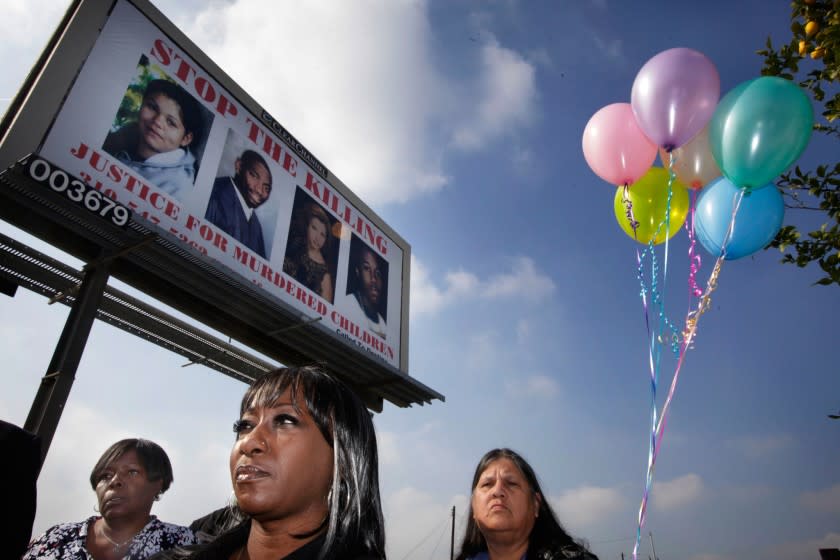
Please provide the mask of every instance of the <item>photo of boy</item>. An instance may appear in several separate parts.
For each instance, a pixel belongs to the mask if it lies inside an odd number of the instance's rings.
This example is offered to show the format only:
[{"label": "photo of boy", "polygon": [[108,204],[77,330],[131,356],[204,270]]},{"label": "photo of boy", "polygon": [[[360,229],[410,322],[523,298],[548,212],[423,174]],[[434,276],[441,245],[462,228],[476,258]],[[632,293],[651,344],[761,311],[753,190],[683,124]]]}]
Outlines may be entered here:
[{"label": "photo of boy", "polygon": [[255,210],[264,204],[268,200],[272,190],[272,174],[264,158],[252,150],[246,149],[236,159],[234,165],[234,175],[220,176],[214,182],[206,213],[205,218],[263,258],[267,258],[267,254],[262,225]]},{"label": "photo of boy", "polygon": [[[103,149],[166,193],[179,199],[193,187],[198,165],[194,147],[204,142],[203,131],[210,112],[179,85],[166,79],[157,78],[149,80],[142,92],[142,101],[133,118],[125,118],[125,124],[108,134],[103,145]],[[126,94],[126,100],[136,93],[136,86],[130,87]],[[125,113],[125,99],[119,110]],[[115,121],[122,120],[119,112]]]}]

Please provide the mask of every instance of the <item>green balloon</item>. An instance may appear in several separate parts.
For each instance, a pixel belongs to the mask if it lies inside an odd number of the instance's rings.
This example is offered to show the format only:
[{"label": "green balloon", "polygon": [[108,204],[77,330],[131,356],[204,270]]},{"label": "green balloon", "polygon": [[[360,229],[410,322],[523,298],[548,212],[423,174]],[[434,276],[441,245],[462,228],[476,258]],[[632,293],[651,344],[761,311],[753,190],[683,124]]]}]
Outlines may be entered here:
[{"label": "green balloon", "polygon": [[771,182],[797,159],[809,142],[813,123],[813,109],[805,92],[794,82],[778,77],[765,76],[741,83],[723,97],[709,123],[709,141],[712,154],[723,174],[735,185],[749,189],[761,187]]},{"label": "green balloon", "polygon": [[[629,186],[627,198],[629,199],[633,220],[638,223],[635,232],[628,214],[628,204],[624,196],[624,186],[619,186],[614,197],[614,210],[617,221],[627,235],[643,244],[648,244],[655,234],[654,245],[666,241],[666,228],[664,223],[668,206],[668,188],[669,172],[659,167],[652,167],[636,182]],[[668,239],[674,236],[685,222],[689,208],[689,197],[688,190],[682,182],[674,178],[671,188],[670,215],[667,233]]]}]

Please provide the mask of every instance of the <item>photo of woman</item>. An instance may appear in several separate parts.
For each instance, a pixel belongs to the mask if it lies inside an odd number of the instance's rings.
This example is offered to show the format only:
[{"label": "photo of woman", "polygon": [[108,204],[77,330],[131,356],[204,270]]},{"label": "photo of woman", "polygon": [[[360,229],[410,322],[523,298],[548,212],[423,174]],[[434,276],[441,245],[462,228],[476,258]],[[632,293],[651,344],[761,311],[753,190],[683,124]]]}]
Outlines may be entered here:
[{"label": "photo of woman", "polygon": [[334,302],[334,284],[337,265],[338,248],[341,226],[336,219],[329,215],[323,207],[308,196],[302,189],[298,188],[295,196],[292,219],[290,225],[287,247],[283,264],[283,271],[330,303]]}]

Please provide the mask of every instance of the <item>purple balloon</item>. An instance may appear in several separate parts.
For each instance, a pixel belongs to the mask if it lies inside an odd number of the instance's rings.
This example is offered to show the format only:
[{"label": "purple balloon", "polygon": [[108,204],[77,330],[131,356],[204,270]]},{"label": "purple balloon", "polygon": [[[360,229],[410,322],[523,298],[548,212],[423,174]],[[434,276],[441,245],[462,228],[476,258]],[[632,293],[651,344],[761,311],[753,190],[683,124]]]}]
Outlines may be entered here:
[{"label": "purple balloon", "polygon": [[646,62],[637,75],[632,86],[631,103],[635,117],[642,131],[655,143],[669,152],[683,145],[704,128],[714,113],[720,94],[720,77],[714,64],[703,53],[687,48],[675,48],[661,52]]}]

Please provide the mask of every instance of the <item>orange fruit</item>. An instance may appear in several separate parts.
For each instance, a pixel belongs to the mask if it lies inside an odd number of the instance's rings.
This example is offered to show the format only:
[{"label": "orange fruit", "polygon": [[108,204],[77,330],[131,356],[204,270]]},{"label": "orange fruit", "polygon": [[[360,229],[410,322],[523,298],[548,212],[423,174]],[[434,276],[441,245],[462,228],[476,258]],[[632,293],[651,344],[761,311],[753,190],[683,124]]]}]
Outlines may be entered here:
[{"label": "orange fruit", "polygon": [[807,22],[805,26],[805,32],[806,36],[810,37],[816,34],[819,30],[819,24],[815,21],[812,20]]},{"label": "orange fruit", "polygon": [[811,58],[814,59],[818,59],[823,57],[825,53],[825,48],[821,46],[814,49],[814,50],[811,54]]},{"label": "orange fruit", "polygon": [[802,40],[800,41],[799,42],[799,47],[798,49],[799,55],[804,57],[807,53],[808,47],[807,41]]}]

